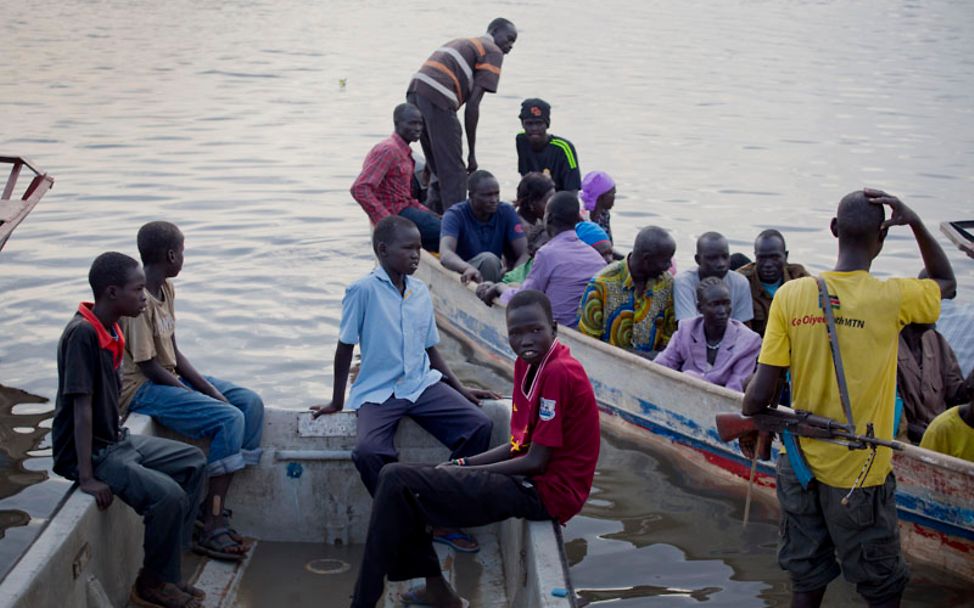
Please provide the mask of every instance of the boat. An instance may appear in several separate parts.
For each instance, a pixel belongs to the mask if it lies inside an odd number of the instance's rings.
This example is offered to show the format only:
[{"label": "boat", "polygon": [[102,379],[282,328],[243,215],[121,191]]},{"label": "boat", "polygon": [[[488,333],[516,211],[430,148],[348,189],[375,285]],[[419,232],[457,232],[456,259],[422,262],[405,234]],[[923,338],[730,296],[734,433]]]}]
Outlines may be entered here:
[{"label": "boat", "polygon": [[[0,155],[0,163],[10,164],[10,172],[0,197],[0,251],[6,243],[14,229],[22,222],[53,185],[54,179],[30,161],[22,157]],[[27,187],[21,191],[16,188],[22,172],[25,167],[32,173],[33,177]]]},{"label": "boat", "polygon": [[[673,456],[688,471],[712,485],[728,485],[739,489],[747,484],[751,462],[741,452],[736,442],[726,444],[719,439],[715,424],[716,413],[741,411],[742,394],[671,370],[636,355],[560,326],[557,335],[587,370],[599,404],[602,427]],[[896,500],[903,550],[910,559],[974,582],[974,463],[909,445],[894,454],[894,470],[897,480]],[[461,285],[457,274],[444,268],[435,257],[424,252],[416,276],[429,285],[439,326],[473,350],[479,358],[507,372],[513,369],[514,355],[507,342],[504,307],[499,302],[488,308],[474,294],[474,285]],[[776,510],[774,462],[758,462],[754,483],[756,497]]]},{"label": "boat", "polygon": [[[236,473],[230,495],[234,527],[255,542],[246,559],[236,563],[200,558],[195,564],[183,562],[184,575],[191,569],[190,581],[207,591],[206,608],[230,608],[236,606],[269,606],[282,602],[289,606],[348,606],[367,530],[371,501],[350,458],[356,435],[355,413],[344,412],[312,420],[310,412],[270,407],[265,409],[264,452],[258,465]],[[58,511],[0,585],[0,608],[108,608],[124,606],[141,564],[142,522],[133,510],[116,499],[107,511],[99,512],[93,498],[74,486]],[[436,545],[445,576],[474,607],[567,608],[575,606],[559,527],[553,521],[535,522],[513,519],[473,530],[482,546],[479,554],[460,555],[441,545]],[[404,462],[438,463],[447,460],[449,451],[409,419],[402,421],[395,440]],[[483,407],[494,423],[494,445],[507,441],[510,416],[510,401],[488,401]],[[126,425],[130,432],[181,439],[143,415],[129,414]],[[419,581],[387,584],[382,606],[399,606],[398,594]]]}]

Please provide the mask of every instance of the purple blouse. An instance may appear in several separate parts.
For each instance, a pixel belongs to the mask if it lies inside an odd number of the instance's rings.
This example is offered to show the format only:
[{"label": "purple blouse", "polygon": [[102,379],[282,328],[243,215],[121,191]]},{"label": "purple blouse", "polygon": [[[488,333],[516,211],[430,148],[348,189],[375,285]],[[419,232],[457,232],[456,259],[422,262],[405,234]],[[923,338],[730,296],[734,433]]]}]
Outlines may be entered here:
[{"label": "purple blouse", "polygon": [[681,320],[679,326],[664,350],[654,361],[658,364],[737,391],[743,391],[743,381],[754,372],[761,345],[761,337],[738,320],[730,319],[713,365],[707,363],[707,347],[702,316]]}]

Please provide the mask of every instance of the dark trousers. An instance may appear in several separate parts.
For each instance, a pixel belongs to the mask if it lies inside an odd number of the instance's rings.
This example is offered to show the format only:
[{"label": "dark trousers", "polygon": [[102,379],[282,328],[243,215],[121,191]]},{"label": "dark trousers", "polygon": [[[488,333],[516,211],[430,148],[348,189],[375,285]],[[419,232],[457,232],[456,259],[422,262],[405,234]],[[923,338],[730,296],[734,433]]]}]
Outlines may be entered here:
[{"label": "dark trousers", "polygon": [[122,440],[98,451],[92,458],[95,477],[108,485],[113,493],[143,517],[145,523],[143,568],[167,582],[178,583],[181,579],[181,552],[189,543],[205,480],[206,457],[197,447],[183,443],[151,436],[131,435],[126,433]]},{"label": "dark trousers", "polygon": [[476,527],[516,517],[532,520],[551,520],[535,487],[525,478],[460,467],[438,468],[426,465],[412,465],[395,463],[382,469],[372,509],[365,550],[352,602],[353,608],[374,608],[384,591],[384,578],[395,581],[442,575],[432,541],[432,528]]},{"label": "dark trousers", "polygon": [[441,221],[436,215],[431,212],[413,207],[408,207],[399,212],[400,216],[410,220],[416,225],[420,232],[422,245],[423,249],[435,253],[439,251],[439,245],[441,230]]},{"label": "dark trousers", "polygon": [[432,176],[428,191],[426,205],[439,213],[443,213],[453,205],[467,199],[467,169],[463,157],[462,130],[456,111],[442,109],[423,96],[410,92],[406,98],[408,102],[416,106],[424,117],[424,128],[420,141],[424,154]]},{"label": "dark trousers", "polygon": [[357,438],[352,458],[370,495],[374,496],[380,471],[384,465],[397,461],[398,455],[394,443],[394,438],[399,422],[404,416],[408,416],[452,451],[451,457],[456,458],[474,455],[486,451],[490,444],[492,423],[485,413],[444,382],[439,382],[425,390],[415,402],[391,397],[381,404],[371,403],[362,404],[357,413]]}]

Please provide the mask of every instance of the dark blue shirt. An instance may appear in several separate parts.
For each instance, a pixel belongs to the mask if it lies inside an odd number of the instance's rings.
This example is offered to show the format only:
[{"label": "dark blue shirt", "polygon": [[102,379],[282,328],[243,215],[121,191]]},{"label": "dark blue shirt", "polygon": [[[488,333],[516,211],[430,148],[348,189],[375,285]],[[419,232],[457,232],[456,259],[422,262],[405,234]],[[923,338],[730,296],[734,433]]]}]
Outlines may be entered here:
[{"label": "dark blue shirt", "polygon": [[456,238],[457,242],[456,252],[465,262],[483,252],[490,252],[500,257],[506,254],[511,258],[512,250],[510,243],[516,240],[525,238],[523,226],[513,206],[509,203],[501,202],[496,211],[486,222],[479,221],[474,215],[468,199],[451,207],[444,215],[442,219],[441,236],[450,236]]}]

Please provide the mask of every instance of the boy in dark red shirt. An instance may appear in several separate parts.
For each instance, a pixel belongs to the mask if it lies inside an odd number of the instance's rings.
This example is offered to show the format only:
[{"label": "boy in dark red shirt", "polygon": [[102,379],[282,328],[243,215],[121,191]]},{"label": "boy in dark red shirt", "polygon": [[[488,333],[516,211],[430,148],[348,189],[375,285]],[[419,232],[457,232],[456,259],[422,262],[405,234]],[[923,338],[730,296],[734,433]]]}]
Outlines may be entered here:
[{"label": "boy in dark red shirt", "polygon": [[374,608],[383,591],[385,577],[395,581],[426,577],[426,589],[408,592],[402,599],[407,603],[456,608],[466,605],[444,579],[432,543],[431,528],[480,526],[514,517],[536,520],[556,519],[563,524],[580,511],[590,491],[599,452],[599,416],[592,386],[583,367],[555,337],[557,329],[547,297],[539,291],[527,290],[514,295],[506,309],[510,345],[516,356],[510,441],[478,455],[449,461],[435,467],[394,463],[384,466],[379,476],[362,565],[351,606]]}]

